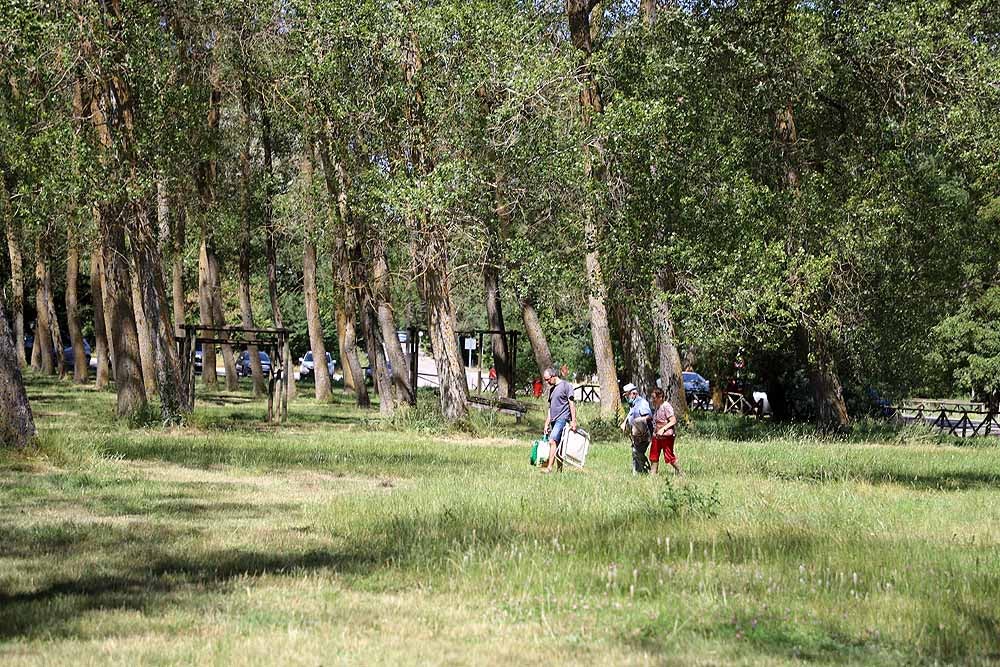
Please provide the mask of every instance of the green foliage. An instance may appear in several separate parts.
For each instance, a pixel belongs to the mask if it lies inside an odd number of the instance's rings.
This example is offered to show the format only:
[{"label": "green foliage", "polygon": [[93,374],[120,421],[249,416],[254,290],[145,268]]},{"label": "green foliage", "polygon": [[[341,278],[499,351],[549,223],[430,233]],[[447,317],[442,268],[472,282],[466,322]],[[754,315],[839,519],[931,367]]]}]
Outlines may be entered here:
[{"label": "green foliage", "polygon": [[700,490],[696,484],[690,483],[675,486],[669,476],[664,476],[664,484],[660,494],[660,504],[657,509],[667,517],[683,517],[688,516],[712,518],[718,515],[722,503],[719,497],[718,486],[714,485],[707,491]]}]

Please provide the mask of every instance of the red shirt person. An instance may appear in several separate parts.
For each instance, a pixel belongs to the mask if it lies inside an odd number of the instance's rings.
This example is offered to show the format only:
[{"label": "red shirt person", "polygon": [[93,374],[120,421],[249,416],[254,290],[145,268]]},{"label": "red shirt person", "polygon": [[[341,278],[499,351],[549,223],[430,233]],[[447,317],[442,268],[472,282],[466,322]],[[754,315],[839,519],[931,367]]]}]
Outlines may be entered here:
[{"label": "red shirt person", "polygon": [[658,465],[661,452],[662,453],[664,461],[673,467],[678,475],[683,475],[674,452],[675,432],[677,420],[672,406],[661,389],[657,388],[652,391],[653,415],[653,435],[650,454],[651,470],[652,474],[658,474]]}]

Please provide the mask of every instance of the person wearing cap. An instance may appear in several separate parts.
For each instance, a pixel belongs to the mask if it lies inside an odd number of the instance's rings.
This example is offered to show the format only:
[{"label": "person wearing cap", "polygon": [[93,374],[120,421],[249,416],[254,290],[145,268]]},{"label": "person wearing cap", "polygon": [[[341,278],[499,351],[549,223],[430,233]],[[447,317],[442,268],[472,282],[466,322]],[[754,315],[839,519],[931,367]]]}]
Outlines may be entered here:
[{"label": "person wearing cap", "polygon": [[[546,466],[541,469],[541,473],[550,473],[557,457],[557,451],[563,431],[567,425],[572,431],[576,431],[577,425],[576,408],[573,393],[574,389],[572,384],[560,378],[559,372],[554,367],[543,371],[543,381],[550,386],[549,403],[549,411],[544,428],[550,442],[549,458]],[[560,471],[563,465],[560,459],[559,467]]]},{"label": "person wearing cap", "polygon": [[649,462],[646,456],[646,452],[649,446],[652,420],[652,411],[646,398],[640,395],[637,387],[632,383],[627,383],[623,388],[623,395],[630,408],[629,412],[623,425],[623,431],[631,435],[632,443],[633,474],[647,473],[649,469]]}]

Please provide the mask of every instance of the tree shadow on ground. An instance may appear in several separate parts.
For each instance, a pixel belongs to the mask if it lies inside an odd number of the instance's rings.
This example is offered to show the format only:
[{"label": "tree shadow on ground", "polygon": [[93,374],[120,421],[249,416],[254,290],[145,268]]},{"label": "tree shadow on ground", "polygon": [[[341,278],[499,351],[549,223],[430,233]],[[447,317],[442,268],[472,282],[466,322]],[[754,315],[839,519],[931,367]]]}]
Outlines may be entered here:
[{"label": "tree shadow on ground", "polygon": [[222,592],[232,580],[269,575],[286,575],[324,569],[347,574],[366,574],[380,567],[395,555],[391,552],[366,554],[347,551],[341,552],[315,549],[297,553],[271,553],[247,550],[227,550],[189,558],[174,554],[142,552],[135,569],[118,571],[112,574],[90,574],[56,580],[30,591],[16,592],[0,591],[0,639],[7,640],[18,638],[75,636],[77,618],[91,611],[115,609],[133,610],[152,615],[178,602],[173,596],[187,590]]},{"label": "tree shadow on ground", "polygon": [[817,466],[811,469],[794,471],[773,471],[769,476],[785,481],[796,481],[819,484],[847,482],[862,482],[878,485],[896,485],[918,490],[937,490],[952,491],[1000,488],[1000,473],[969,471],[943,471],[930,474],[926,473],[911,474],[901,470],[889,470],[879,466],[830,468],[822,466]]}]

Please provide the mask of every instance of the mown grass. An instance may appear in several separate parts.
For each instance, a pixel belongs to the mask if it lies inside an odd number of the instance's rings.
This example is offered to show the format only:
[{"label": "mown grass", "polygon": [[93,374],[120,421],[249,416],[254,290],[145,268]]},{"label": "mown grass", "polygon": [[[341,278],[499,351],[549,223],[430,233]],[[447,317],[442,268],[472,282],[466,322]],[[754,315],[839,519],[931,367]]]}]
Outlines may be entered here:
[{"label": "mown grass", "polygon": [[290,424],[277,428],[262,423],[263,404],[225,393],[200,396],[197,414],[187,428],[129,428],[110,419],[113,396],[32,377],[30,391],[43,433],[39,451],[0,459],[0,657],[3,664],[106,663],[496,664],[500,663],[697,664],[994,664],[1000,661],[1000,450],[993,441],[963,443],[870,425],[838,438],[820,438],[805,428],[752,423],[729,417],[703,416],[680,436],[678,450],[688,478],[633,478],[624,441],[597,441],[586,470],[544,477],[527,466],[528,443],[540,429],[540,405],[523,424],[478,414],[451,430],[426,408],[389,422],[355,409],[343,396],[329,406],[302,397],[292,405]]}]

